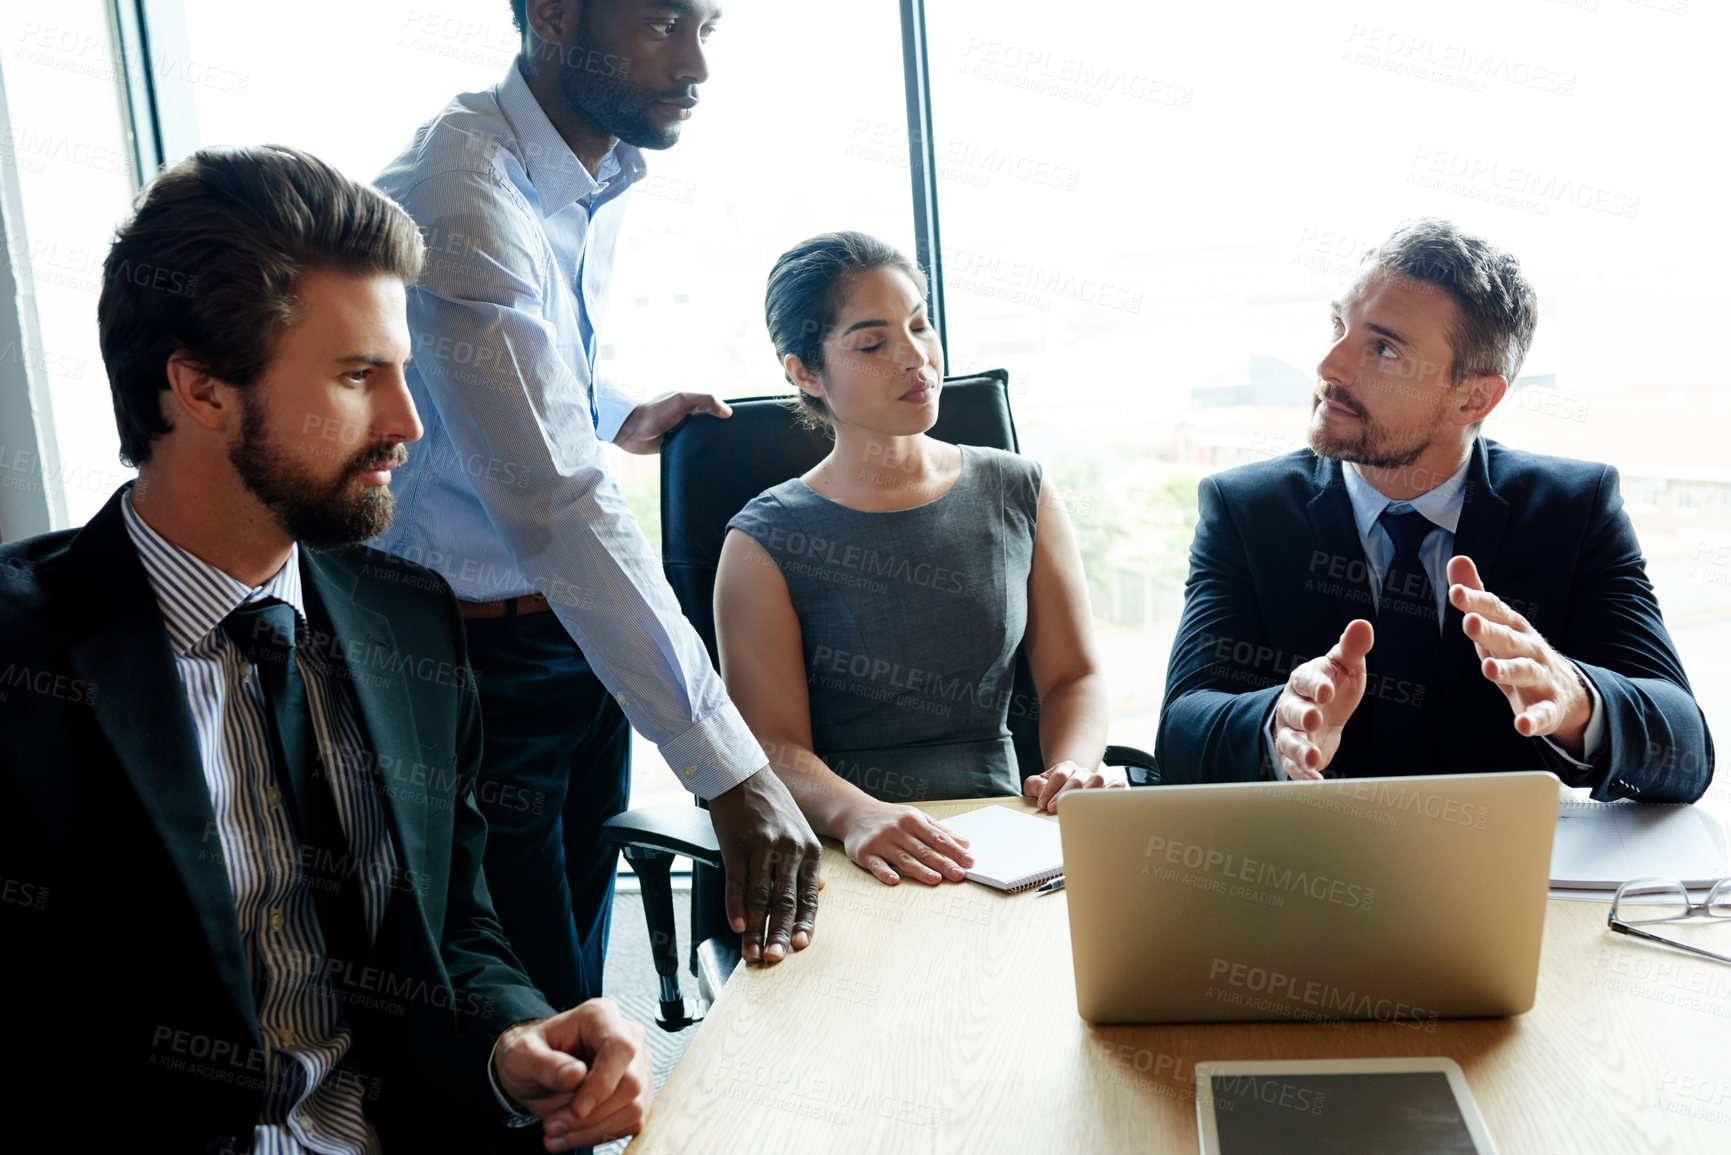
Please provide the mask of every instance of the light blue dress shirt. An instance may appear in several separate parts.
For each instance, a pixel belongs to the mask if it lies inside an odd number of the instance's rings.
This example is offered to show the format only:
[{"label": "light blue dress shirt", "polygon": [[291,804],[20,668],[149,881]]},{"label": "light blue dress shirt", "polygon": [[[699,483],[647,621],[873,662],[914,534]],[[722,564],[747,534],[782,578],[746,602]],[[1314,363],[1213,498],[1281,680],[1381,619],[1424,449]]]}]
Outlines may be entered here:
[{"label": "light blue dress shirt", "polygon": [[1426,493],[1404,502],[1392,501],[1365,481],[1352,464],[1342,464],[1342,474],[1370,574],[1370,589],[1374,606],[1380,606],[1380,592],[1395,551],[1391,536],[1379,523],[1380,515],[1392,505],[1398,513],[1410,508],[1434,524],[1420,548],[1420,559],[1435,592],[1439,633],[1445,617],[1448,594],[1446,571],[1465,497],[1465,477],[1470,461],[1470,455],[1448,479]]},{"label": "light blue dress shirt", "polygon": [[[1410,509],[1426,517],[1434,526],[1420,546],[1420,559],[1436,594],[1438,631],[1442,630],[1448,603],[1447,563],[1453,554],[1455,536],[1465,500],[1465,480],[1470,461],[1470,455],[1445,481],[1423,494],[1403,502],[1392,501],[1366,481],[1352,464],[1342,464],[1342,474],[1355,519],[1355,525],[1370,573],[1369,582],[1374,606],[1380,603],[1380,591],[1395,550],[1393,541],[1378,520],[1390,505],[1400,512]],[[1605,728],[1601,697],[1591,681],[1583,676],[1592,703],[1592,715],[1584,736],[1584,755],[1590,760],[1602,740]],[[1274,718],[1271,710],[1265,733],[1269,763],[1277,768],[1281,765],[1274,751]],[[1578,768],[1589,769],[1589,762],[1575,759],[1548,737],[1543,739],[1562,757]]]},{"label": "light blue dress shirt", "polygon": [[636,400],[594,376],[595,334],[602,324],[627,189],[646,173],[640,151],[621,142],[591,176],[556,131],[514,64],[503,81],[484,92],[460,95],[421,130],[376,183],[411,212],[428,244],[426,269],[407,297],[413,356],[407,380],[426,433],[392,477],[397,516],[375,545],[439,571],[464,600],[493,600],[541,591],[636,729],[655,742],[688,789],[709,799],[763,767],[766,757],[728,697],[700,639],[685,617],[603,457],[602,442],[613,438]]}]

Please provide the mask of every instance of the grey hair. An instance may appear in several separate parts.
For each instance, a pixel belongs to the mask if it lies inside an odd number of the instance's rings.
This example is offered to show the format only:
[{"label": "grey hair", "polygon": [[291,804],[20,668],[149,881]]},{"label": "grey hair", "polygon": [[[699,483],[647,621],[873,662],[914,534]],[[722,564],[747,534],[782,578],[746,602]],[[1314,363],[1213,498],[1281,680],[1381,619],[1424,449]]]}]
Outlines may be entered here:
[{"label": "grey hair", "polygon": [[1448,335],[1453,358],[1452,381],[1458,385],[1468,376],[1500,374],[1511,384],[1517,376],[1533,340],[1537,322],[1537,295],[1512,255],[1440,218],[1424,218],[1402,223],[1393,234],[1368,254],[1365,261],[1444,290],[1457,305],[1458,316]]}]

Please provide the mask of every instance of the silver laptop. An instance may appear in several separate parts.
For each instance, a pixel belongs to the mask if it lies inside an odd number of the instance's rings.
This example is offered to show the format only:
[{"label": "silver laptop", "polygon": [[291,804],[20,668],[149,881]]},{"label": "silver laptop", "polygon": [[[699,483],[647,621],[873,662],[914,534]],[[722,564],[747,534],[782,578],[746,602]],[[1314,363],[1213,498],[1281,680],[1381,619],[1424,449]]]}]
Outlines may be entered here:
[{"label": "silver laptop", "polygon": [[1078,1010],[1088,1021],[1106,1023],[1379,1020],[1419,1026],[1440,1017],[1507,1016],[1530,1009],[1535,991],[1560,783],[1548,772],[1517,772],[1287,783],[1242,783],[1078,792],[1059,803]]}]

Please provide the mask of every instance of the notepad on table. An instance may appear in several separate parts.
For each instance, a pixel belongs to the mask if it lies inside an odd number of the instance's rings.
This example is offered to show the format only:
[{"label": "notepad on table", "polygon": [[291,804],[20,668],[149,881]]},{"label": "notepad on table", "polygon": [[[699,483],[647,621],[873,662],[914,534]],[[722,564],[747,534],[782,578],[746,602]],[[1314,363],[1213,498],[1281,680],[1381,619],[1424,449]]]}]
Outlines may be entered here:
[{"label": "notepad on table", "polygon": [[1026,890],[1063,874],[1061,834],[1058,823],[994,804],[939,821],[949,830],[969,842],[967,849],[976,862],[966,874],[966,878],[1010,893]]},{"label": "notepad on table", "polygon": [[1579,801],[1560,802],[1550,870],[1552,887],[1611,891],[1632,878],[1673,878],[1692,888],[1706,885],[1727,873],[1726,835],[1717,818],[1694,805]]}]

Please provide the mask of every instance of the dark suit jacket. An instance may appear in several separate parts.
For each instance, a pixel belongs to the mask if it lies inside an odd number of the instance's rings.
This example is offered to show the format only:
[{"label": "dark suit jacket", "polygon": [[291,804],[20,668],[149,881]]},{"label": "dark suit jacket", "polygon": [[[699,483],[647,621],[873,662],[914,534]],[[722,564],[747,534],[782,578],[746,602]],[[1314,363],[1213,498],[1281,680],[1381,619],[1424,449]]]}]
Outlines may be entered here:
[{"label": "dark suit jacket", "polygon": [[[1440,684],[1420,688],[1373,681],[1373,691],[1412,699],[1425,712],[1431,740],[1399,766],[1372,766],[1370,691],[1349,722],[1329,772],[1342,777],[1549,768],[1570,785],[1591,786],[1595,797],[1692,802],[1712,779],[1713,744],[1666,630],[1611,466],[1517,452],[1482,438],[1473,447],[1453,552],[1473,558],[1487,589],[1521,612],[1560,652],[1577,663],[1602,696],[1607,727],[1590,772],[1577,771],[1540,740],[1520,737],[1504,694],[1481,676],[1458,609],[1446,608]],[[1234,469],[1203,480],[1182,620],[1173,644],[1156,754],[1168,782],[1218,782],[1274,776],[1265,756],[1264,724],[1293,666],[1329,651],[1353,617],[1376,621],[1369,575],[1339,463],[1305,450]]]},{"label": "dark suit jacket", "polygon": [[[118,493],[86,527],[0,547],[0,956],[12,1048],[23,1065],[0,1083],[17,1110],[57,1128],[175,1152],[219,1150],[231,1135],[243,1150],[259,1112],[263,1054],[242,942],[192,723],[158,605],[124,525]],[[366,1109],[387,1150],[482,1150],[503,1131],[486,1077],[487,1056],[499,1032],[514,1022],[553,1013],[511,954],[480,871],[486,827],[471,795],[481,747],[480,710],[450,589],[433,572],[365,547],[300,552],[304,588],[324,609],[345,662],[400,868],[373,950],[376,973],[343,975]]]}]

